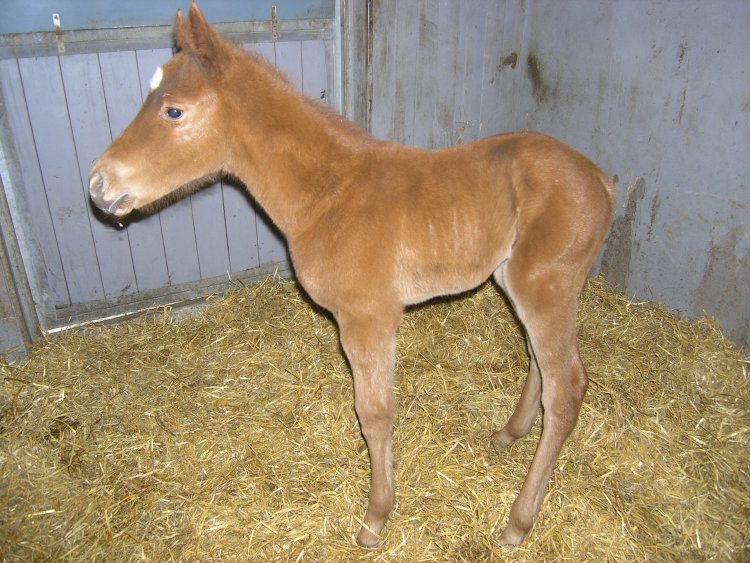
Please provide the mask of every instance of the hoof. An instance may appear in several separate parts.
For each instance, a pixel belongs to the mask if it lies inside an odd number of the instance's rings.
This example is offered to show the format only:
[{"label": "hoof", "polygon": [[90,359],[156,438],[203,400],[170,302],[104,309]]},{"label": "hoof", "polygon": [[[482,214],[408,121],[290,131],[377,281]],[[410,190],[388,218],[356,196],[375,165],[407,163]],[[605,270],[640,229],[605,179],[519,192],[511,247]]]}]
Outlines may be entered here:
[{"label": "hoof", "polygon": [[503,532],[500,537],[498,541],[499,545],[507,546],[511,547],[520,545],[523,541],[526,535],[526,532],[523,532],[513,526],[508,525]]},{"label": "hoof", "polygon": [[374,548],[378,546],[380,539],[380,537],[369,528],[364,526],[363,526],[357,535],[357,543],[361,546],[367,548]]},{"label": "hoof", "polygon": [[501,451],[508,448],[517,438],[511,435],[506,429],[502,429],[502,430],[494,432],[491,437],[491,441],[493,445],[496,449]]}]

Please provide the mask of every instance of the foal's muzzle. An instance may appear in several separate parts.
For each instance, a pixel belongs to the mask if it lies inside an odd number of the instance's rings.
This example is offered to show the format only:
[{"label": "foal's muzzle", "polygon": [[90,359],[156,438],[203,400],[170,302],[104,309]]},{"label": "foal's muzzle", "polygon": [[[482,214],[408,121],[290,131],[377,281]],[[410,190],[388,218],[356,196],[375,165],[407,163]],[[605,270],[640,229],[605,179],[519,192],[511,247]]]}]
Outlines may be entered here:
[{"label": "foal's muzzle", "polygon": [[133,210],[131,194],[125,192],[112,196],[107,193],[104,176],[100,172],[96,171],[91,174],[89,181],[89,191],[90,197],[94,205],[102,211],[110,215],[121,216],[125,215]]}]

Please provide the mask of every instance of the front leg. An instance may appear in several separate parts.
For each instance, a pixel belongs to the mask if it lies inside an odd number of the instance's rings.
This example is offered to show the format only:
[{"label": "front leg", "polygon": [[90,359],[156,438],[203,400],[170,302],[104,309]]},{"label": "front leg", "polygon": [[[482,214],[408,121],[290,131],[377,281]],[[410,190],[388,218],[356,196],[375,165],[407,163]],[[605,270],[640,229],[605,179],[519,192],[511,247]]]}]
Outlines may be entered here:
[{"label": "front leg", "polygon": [[365,547],[375,547],[395,502],[392,447],[392,429],[395,416],[395,402],[393,392],[393,375],[395,364],[395,334],[401,315],[399,311],[388,314],[380,312],[376,314],[337,314],[337,318],[342,346],[349,361],[353,374],[355,401],[355,408],[369,453],[371,472],[371,480],[368,505],[363,526],[357,536],[358,543]]}]

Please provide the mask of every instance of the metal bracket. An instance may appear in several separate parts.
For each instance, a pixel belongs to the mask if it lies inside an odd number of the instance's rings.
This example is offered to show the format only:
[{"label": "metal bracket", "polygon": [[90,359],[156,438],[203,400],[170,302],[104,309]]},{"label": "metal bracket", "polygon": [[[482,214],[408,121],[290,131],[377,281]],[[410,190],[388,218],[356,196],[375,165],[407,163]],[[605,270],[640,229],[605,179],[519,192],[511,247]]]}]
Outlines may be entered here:
[{"label": "metal bracket", "polygon": [[64,54],[65,52],[64,36],[62,31],[60,17],[59,13],[52,13],[52,20],[56,37],[58,52],[58,54]]},{"label": "metal bracket", "polygon": [[279,39],[278,22],[277,13],[277,9],[276,5],[271,5],[271,29],[272,39],[275,41]]}]

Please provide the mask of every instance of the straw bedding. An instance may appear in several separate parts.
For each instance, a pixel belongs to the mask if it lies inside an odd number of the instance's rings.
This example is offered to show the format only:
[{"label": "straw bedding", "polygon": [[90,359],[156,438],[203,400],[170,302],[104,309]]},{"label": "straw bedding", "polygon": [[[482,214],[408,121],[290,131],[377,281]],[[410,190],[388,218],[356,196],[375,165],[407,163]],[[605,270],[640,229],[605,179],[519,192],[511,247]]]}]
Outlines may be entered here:
[{"label": "straw bedding", "polygon": [[204,308],[178,321],[168,308],[132,323],[67,332],[39,344],[24,364],[0,366],[0,550],[6,560],[252,560],[321,561],[648,560],[750,559],[750,392],[747,356],[730,345],[713,322],[680,320],[654,304],[634,303],[595,277],[583,293],[579,316],[581,351],[592,381],[577,428],[565,446],[536,525],[523,545],[511,550],[495,544],[535,448],[540,428],[502,454],[488,447],[490,433],[506,422],[523,383],[528,364],[522,333],[506,303],[491,284],[462,297],[409,310],[400,331],[396,391],[401,406],[394,436],[398,501],[380,548],[368,551],[355,546],[353,538],[364,510],[369,471],[353,408],[351,379],[331,319],[308,303],[293,282],[273,278],[210,300]]}]

